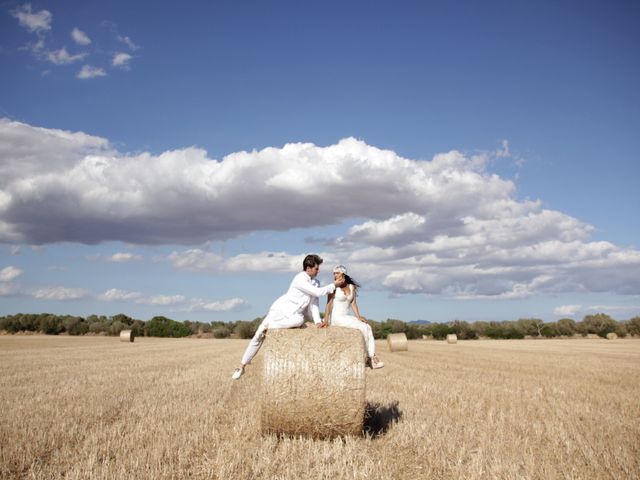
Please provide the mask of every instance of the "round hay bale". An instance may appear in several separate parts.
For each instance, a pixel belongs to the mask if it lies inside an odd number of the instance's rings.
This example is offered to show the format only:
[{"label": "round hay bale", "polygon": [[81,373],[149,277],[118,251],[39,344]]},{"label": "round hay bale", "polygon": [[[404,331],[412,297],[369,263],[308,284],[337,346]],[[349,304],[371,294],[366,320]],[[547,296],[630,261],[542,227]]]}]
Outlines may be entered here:
[{"label": "round hay bale", "polygon": [[134,334],[132,330],[122,330],[120,333],[120,341],[123,342],[134,342]]},{"label": "round hay bale", "polygon": [[394,333],[387,336],[387,341],[390,352],[405,351],[409,350],[408,349],[408,341],[405,333]]},{"label": "round hay bale", "polygon": [[600,337],[596,334],[587,334],[586,337],[588,339],[599,339]]},{"label": "round hay bale", "polygon": [[609,340],[614,340],[618,338],[617,334],[614,332],[609,332],[611,333],[607,333],[606,338]]},{"label": "round hay bale", "polygon": [[458,339],[456,334],[448,334],[446,338],[447,343],[450,344],[456,344]]},{"label": "round hay bale", "polygon": [[338,327],[329,328],[275,329],[267,331],[264,347],[261,405],[261,432],[324,439],[348,435],[362,435],[365,410],[365,392],[366,388],[364,339],[358,330]]}]

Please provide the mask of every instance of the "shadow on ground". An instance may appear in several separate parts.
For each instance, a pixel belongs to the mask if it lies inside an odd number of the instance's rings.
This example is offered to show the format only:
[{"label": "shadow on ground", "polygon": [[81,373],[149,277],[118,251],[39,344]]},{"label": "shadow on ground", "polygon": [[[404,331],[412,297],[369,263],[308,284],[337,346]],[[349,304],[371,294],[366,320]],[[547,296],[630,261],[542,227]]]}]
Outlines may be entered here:
[{"label": "shadow on ground", "polygon": [[398,400],[387,404],[367,402],[365,409],[363,432],[367,435],[374,437],[378,437],[385,434],[391,428],[392,424],[398,422],[402,417],[402,411],[400,410]]}]

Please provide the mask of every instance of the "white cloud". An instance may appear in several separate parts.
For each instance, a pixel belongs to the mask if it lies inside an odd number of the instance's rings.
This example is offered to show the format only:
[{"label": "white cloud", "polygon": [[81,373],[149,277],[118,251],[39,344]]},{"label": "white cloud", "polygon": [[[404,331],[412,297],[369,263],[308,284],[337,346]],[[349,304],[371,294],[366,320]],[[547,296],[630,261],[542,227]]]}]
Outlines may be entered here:
[{"label": "white cloud", "polygon": [[119,252],[110,256],[107,260],[111,262],[121,263],[124,262],[139,261],[143,259],[143,257],[129,252]]},{"label": "white cloud", "polygon": [[145,303],[153,305],[160,305],[164,306],[180,304],[185,302],[186,297],[182,295],[155,295],[146,299]]},{"label": "white cloud", "polygon": [[34,298],[44,300],[78,300],[86,297],[90,294],[87,290],[79,288],[69,288],[58,286],[56,287],[49,287],[39,288],[32,291],[31,294]]},{"label": "white cloud", "polygon": [[47,59],[52,63],[56,65],[63,65],[73,63],[81,60],[86,57],[87,53],[82,53],[70,55],[64,47],[59,50],[50,52],[47,55]]},{"label": "white cloud", "polygon": [[118,40],[128,46],[130,50],[135,51],[139,49],[140,47],[133,42],[128,36],[124,36],[118,35],[117,38]]},{"label": "white cloud", "polygon": [[[487,171],[486,156],[469,157],[455,151],[438,155],[429,161],[410,160],[351,138],[326,147],[300,143],[249,152],[237,152],[215,161],[203,150],[191,147],[157,154],[126,155],[112,150],[106,140],[80,133],[35,128],[24,124],[0,119],[0,174],[0,215],[0,242],[42,244],[67,241],[91,244],[115,240],[135,244],[174,244],[193,245],[228,239],[255,232],[356,223],[328,245],[325,262],[335,258],[375,286],[396,293],[438,294],[459,298],[521,298],[544,292],[612,292],[637,295],[640,291],[640,251],[621,248],[608,242],[589,242],[594,227],[561,212],[545,209],[540,201],[517,201],[514,184]],[[172,252],[166,259],[179,270],[244,271],[299,271],[300,256],[284,252],[246,253],[228,257],[200,248]],[[168,298],[158,297],[157,302],[181,300]]]},{"label": "white cloud", "polygon": [[106,72],[101,68],[88,65],[83,65],[79,73],[77,74],[77,78],[82,79],[90,79],[98,77],[106,76]]},{"label": "white cloud", "polygon": [[239,298],[233,298],[221,301],[209,302],[201,300],[195,300],[189,308],[189,311],[198,311],[221,312],[238,311],[248,306],[248,302]]},{"label": "white cloud", "polygon": [[2,282],[0,285],[0,297],[9,296],[14,296],[21,295],[22,291],[20,286],[16,284],[8,282]]},{"label": "white cloud", "polygon": [[41,10],[37,12],[32,12],[32,7],[30,3],[27,3],[19,7],[18,7],[11,12],[14,17],[18,19],[20,25],[33,33],[40,33],[48,31],[51,29],[52,15],[48,10]]},{"label": "white cloud", "polygon": [[98,298],[104,301],[137,301],[143,298],[142,294],[138,292],[128,292],[120,289],[112,288],[101,294]]},{"label": "white cloud", "polygon": [[160,306],[169,306],[184,305],[183,311],[189,311],[193,312],[202,311],[213,311],[217,312],[236,311],[248,306],[248,302],[239,298],[234,298],[218,301],[214,301],[197,298],[189,298],[183,295],[154,295],[146,296],[139,292],[131,292],[115,288],[112,288],[99,295],[97,299],[108,302],[116,302],[120,301],[141,304]]},{"label": "white cloud", "polygon": [[139,261],[143,260],[143,257],[130,252],[119,252],[112,255],[104,255],[100,254],[92,255],[85,257],[89,260],[95,261],[99,260],[109,262],[118,263],[122,263],[135,261]]},{"label": "white cloud", "polygon": [[571,317],[575,315],[582,309],[582,305],[578,304],[571,304],[569,305],[563,305],[555,308],[553,312],[555,316],[564,316]]},{"label": "white cloud", "polygon": [[77,28],[72,29],[71,36],[76,43],[76,44],[85,46],[91,44],[91,40],[86,33]]},{"label": "white cloud", "polygon": [[129,67],[130,61],[133,57],[129,54],[127,53],[119,52],[114,55],[112,61],[112,65],[115,66],[122,68],[126,68],[125,69]]},{"label": "white cloud", "polygon": [[24,272],[20,269],[12,266],[8,266],[0,270],[0,282],[10,282],[19,276]]},{"label": "white cloud", "polygon": [[[175,250],[165,258],[177,269],[184,271],[198,271],[261,272],[296,272],[301,270],[303,255],[294,255],[283,252],[262,252],[250,254],[239,254],[225,259],[220,255],[201,249],[190,249],[179,252]],[[157,260],[166,260],[158,256]],[[323,254],[319,255],[324,258]]]}]

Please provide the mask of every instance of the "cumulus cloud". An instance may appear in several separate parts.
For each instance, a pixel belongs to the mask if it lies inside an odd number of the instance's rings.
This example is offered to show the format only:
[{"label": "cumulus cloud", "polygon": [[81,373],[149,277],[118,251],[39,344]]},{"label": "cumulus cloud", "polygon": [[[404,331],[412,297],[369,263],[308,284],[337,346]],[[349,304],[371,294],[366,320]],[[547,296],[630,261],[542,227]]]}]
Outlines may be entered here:
[{"label": "cumulus cloud", "polygon": [[[249,253],[226,257],[195,245],[256,232],[348,224],[341,235],[327,244],[326,261],[346,263],[358,276],[389,292],[446,295],[457,298],[522,298],[542,292],[608,292],[639,294],[640,251],[589,240],[594,227],[561,212],[544,208],[541,201],[517,201],[514,183],[489,172],[487,155],[466,156],[456,150],[437,155],[428,161],[411,160],[350,137],[326,148],[303,142],[257,151],[233,153],[219,160],[210,158],[204,150],[192,147],[160,153],[123,154],[112,149],[106,140],[81,133],[38,128],[4,119],[0,123],[0,173],[4,168],[9,174],[0,178],[0,242],[42,244],[66,241],[92,244],[114,240],[135,244],[182,244],[194,247],[174,251],[164,259],[183,271],[298,271],[302,256],[284,252]],[[156,302],[190,302],[186,299],[157,297]],[[507,156],[510,145],[504,143],[501,152]]]},{"label": "cumulus cloud", "polygon": [[128,252],[119,252],[112,255],[105,255],[99,254],[87,256],[86,258],[93,261],[97,260],[106,261],[104,262],[122,263],[135,261],[139,261],[143,260],[143,256]]},{"label": "cumulus cloud", "polygon": [[60,286],[54,287],[45,287],[36,289],[29,293],[35,298],[42,300],[60,300],[64,301],[69,300],[77,300],[89,296],[89,292],[87,290],[79,288],[68,288]]},{"label": "cumulus cloud", "polygon": [[77,79],[90,79],[98,77],[106,76],[106,72],[101,68],[89,65],[83,65],[83,66],[77,75]]},{"label": "cumulus cloud", "polygon": [[63,65],[73,63],[81,60],[86,57],[86,53],[82,53],[70,55],[64,47],[56,51],[49,52],[47,55],[47,59],[52,63],[56,65]]},{"label": "cumulus cloud", "polygon": [[114,55],[112,61],[112,65],[115,66],[125,69],[129,67],[130,60],[134,57],[127,53],[119,52]]},{"label": "cumulus cloud", "polygon": [[146,296],[139,292],[131,292],[115,288],[106,291],[98,296],[98,299],[108,302],[130,302],[138,304],[142,304],[160,306],[174,306],[179,305],[183,306],[182,310],[196,312],[208,311],[223,312],[240,310],[248,305],[248,301],[238,298],[233,298],[224,300],[216,301],[207,300],[199,298],[188,298],[183,295],[152,295]]},{"label": "cumulus cloud", "polygon": [[110,302],[111,301],[138,301],[143,299],[143,295],[138,292],[129,292],[119,289],[113,288],[106,291],[98,297],[101,300]]},{"label": "cumulus cloud", "polygon": [[84,46],[91,44],[91,40],[86,33],[82,31],[76,27],[72,30],[71,35],[76,44]]},{"label": "cumulus cloud", "polygon": [[189,308],[189,311],[222,312],[237,311],[243,309],[249,305],[247,301],[246,301],[237,297],[221,301],[209,302],[202,300],[194,300]]},{"label": "cumulus cloud", "polygon": [[[284,252],[270,252],[266,251],[255,253],[240,254],[227,258],[207,250],[198,248],[179,251],[174,251],[165,257],[155,257],[159,261],[169,261],[177,270],[186,271],[233,272],[270,272],[275,273],[296,272],[301,270],[303,258],[307,254],[291,254]],[[318,253],[329,265],[334,261],[330,253]]]},{"label": "cumulus cloud", "polygon": [[20,269],[12,266],[8,266],[0,270],[0,282],[10,282],[19,276],[24,272]]},{"label": "cumulus cloud", "polygon": [[27,3],[11,11],[13,16],[18,19],[20,25],[33,33],[40,33],[48,31],[51,29],[52,15],[48,10],[41,10],[37,12],[33,12],[32,7],[30,3]]},{"label": "cumulus cloud", "polygon": [[130,50],[135,51],[139,49],[140,47],[133,42],[129,36],[125,36],[119,35],[117,37],[118,41],[125,44]]},{"label": "cumulus cloud", "polygon": [[578,304],[571,304],[569,305],[563,305],[555,308],[553,312],[555,316],[564,316],[571,317],[577,314],[582,309],[582,305]]}]

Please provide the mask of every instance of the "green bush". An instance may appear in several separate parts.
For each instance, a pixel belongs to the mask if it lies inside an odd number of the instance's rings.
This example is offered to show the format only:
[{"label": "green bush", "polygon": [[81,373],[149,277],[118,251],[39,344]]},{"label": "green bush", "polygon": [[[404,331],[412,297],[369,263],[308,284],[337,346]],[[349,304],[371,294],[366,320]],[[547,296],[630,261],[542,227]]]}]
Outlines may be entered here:
[{"label": "green bush", "polygon": [[146,323],[145,328],[145,336],[166,337],[172,337],[176,338],[188,336],[191,334],[191,330],[184,323],[175,321],[162,316],[156,316]]},{"label": "green bush", "polygon": [[230,328],[225,326],[226,327],[217,327],[212,330],[212,335],[213,333],[214,338],[227,338],[229,337],[231,333],[231,329]]}]

